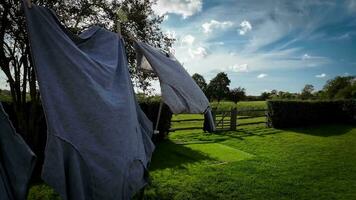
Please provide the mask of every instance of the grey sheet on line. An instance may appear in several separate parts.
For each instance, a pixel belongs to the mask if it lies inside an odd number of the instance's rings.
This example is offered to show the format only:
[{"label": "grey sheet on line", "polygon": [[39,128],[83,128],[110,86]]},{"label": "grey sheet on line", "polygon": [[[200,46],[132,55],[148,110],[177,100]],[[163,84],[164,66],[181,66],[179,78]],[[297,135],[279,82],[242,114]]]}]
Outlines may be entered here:
[{"label": "grey sheet on line", "polygon": [[209,106],[209,102],[205,95],[188,73],[176,59],[172,54],[165,53],[160,50],[141,42],[136,42],[137,59],[139,68],[149,70],[153,70],[159,79],[161,87],[161,93],[163,100],[169,107],[172,112],[176,114],[181,113],[204,113]]},{"label": "grey sheet on line", "polygon": [[146,184],[146,172],[154,147],[151,138],[153,130],[152,124],[139,107],[134,94],[132,83],[130,78],[123,40],[116,34],[99,27],[92,27],[78,36],[72,34],[62,26],[53,12],[43,7],[32,5],[32,9],[25,8],[31,48],[48,128],[48,134],[42,178],[60,194],[62,199],[93,200],[129,199],[136,192]]},{"label": "grey sheet on line", "polygon": [[22,200],[26,199],[28,188],[28,184],[35,165],[36,158],[34,154],[21,137],[21,136],[17,134],[5,111],[0,102],[0,200]]}]

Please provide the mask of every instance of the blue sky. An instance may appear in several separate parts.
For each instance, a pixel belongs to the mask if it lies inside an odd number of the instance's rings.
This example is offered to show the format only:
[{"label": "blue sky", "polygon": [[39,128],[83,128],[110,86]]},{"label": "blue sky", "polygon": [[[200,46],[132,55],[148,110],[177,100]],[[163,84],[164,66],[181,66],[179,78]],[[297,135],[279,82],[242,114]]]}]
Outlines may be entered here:
[{"label": "blue sky", "polygon": [[313,84],[316,89],[321,89],[327,80],[337,76],[356,75],[356,0],[300,0],[296,1],[284,0],[196,0],[158,0],[154,7],[155,13],[166,16],[162,26],[165,33],[177,40],[174,46],[174,53],[190,74],[201,73],[208,81],[221,71],[228,73],[232,88],[241,86],[247,89],[247,93],[256,95],[274,89],[293,92],[299,92],[305,84]]}]

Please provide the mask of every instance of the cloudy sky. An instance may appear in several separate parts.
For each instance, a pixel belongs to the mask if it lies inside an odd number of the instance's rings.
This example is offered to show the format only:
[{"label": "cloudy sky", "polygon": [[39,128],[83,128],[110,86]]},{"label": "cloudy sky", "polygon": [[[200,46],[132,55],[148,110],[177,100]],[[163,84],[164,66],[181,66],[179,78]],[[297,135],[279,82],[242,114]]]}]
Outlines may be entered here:
[{"label": "cloudy sky", "polygon": [[351,75],[356,75],[356,0],[301,0],[295,1],[283,0],[158,0],[154,8],[155,13],[166,16],[162,26],[164,31],[171,37],[177,38],[174,48],[176,57],[182,62],[190,74],[201,73],[208,81],[218,73],[222,71],[227,72],[231,80],[231,87],[241,86],[247,89],[247,94],[257,94],[274,89],[293,92],[299,92],[305,84],[313,84],[316,89],[321,89],[327,80],[336,76]]}]

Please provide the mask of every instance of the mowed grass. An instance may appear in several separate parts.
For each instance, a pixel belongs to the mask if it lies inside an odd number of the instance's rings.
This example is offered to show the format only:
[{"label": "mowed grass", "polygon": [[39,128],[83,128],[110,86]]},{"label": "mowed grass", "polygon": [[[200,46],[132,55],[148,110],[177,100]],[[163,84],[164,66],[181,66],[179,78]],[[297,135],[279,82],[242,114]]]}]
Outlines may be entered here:
[{"label": "mowed grass", "polygon": [[268,128],[262,125],[240,126],[237,131],[220,132],[215,134],[204,133],[200,130],[180,131],[171,134],[169,140],[159,144],[154,154],[150,170],[151,182],[145,192],[146,199],[356,199],[356,126],[335,125],[283,130]]}]

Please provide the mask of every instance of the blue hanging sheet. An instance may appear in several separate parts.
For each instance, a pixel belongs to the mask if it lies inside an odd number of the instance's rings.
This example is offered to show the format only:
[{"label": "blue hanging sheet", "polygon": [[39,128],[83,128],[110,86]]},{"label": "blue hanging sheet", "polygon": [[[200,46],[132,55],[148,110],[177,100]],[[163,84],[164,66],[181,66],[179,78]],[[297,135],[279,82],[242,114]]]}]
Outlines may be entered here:
[{"label": "blue hanging sheet", "polygon": [[48,134],[42,178],[58,192],[64,200],[70,199],[83,200],[129,199],[136,192],[146,184],[146,172],[154,147],[151,138],[153,130],[152,124],[141,110],[136,101],[132,83],[130,78],[123,40],[116,34],[99,27],[92,27],[78,36],[72,34],[62,26],[53,12],[43,7],[32,5],[31,9],[25,8],[31,48],[36,70],[42,102],[44,108],[48,129]]}]

